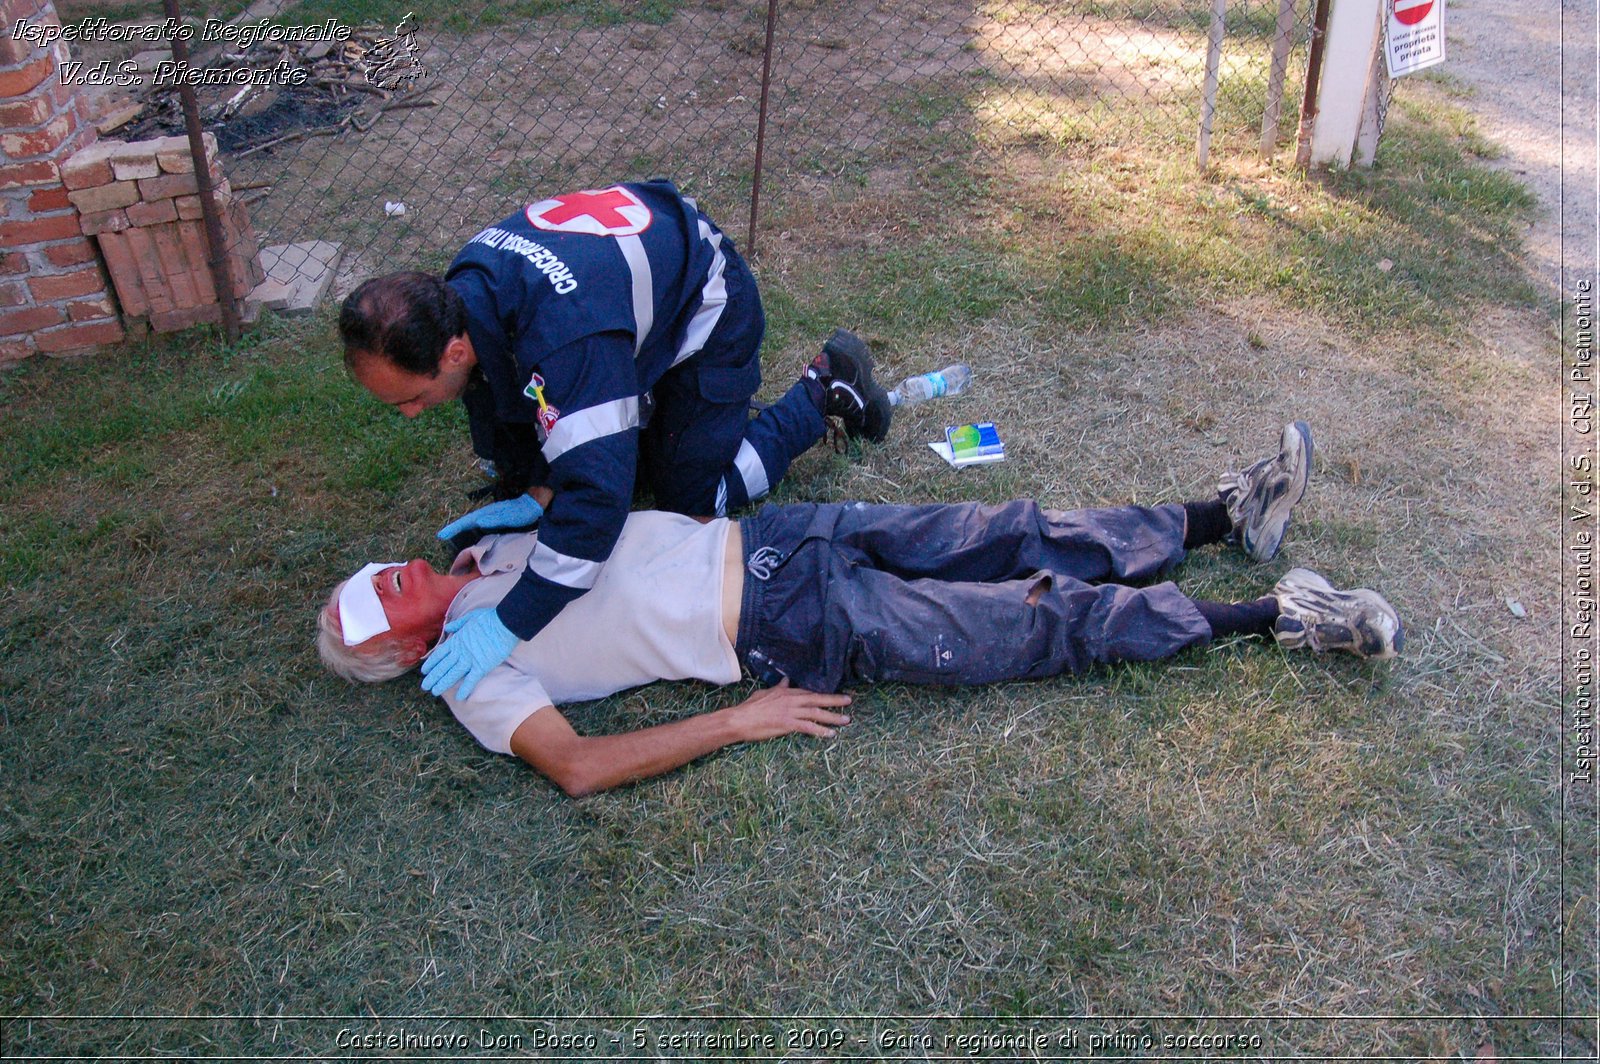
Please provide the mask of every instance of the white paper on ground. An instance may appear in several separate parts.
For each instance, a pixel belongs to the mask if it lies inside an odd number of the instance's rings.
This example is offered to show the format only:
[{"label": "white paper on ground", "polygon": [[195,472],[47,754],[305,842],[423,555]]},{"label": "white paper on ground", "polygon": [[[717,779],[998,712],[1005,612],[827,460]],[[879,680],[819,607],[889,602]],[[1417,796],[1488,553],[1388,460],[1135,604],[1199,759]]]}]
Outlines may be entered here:
[{"label": "white paper on ground", "polygon": [[962,468],[966,466],[999,462],[1006,458],[1004,454],[981,455],[959,461],[955,460],[952,455],[952,451],[947,441],[942,440],[929,442],[927,446],[954,468]]}]

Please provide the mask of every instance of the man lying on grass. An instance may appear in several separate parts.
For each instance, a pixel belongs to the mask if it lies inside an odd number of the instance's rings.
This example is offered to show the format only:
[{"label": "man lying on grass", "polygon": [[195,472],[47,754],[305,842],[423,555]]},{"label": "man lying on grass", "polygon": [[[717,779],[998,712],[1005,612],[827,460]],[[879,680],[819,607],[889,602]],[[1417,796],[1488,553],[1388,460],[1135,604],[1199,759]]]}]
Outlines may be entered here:
[{"label": "man lying on grass", "polygon": [[[1312,444],[1308,428],[1299,421],[1284,428],[1280,453],[1220,479],[1217,498],[1177,505],[1070,511],[1041,510],[1035,502],[902,506],[855,503],[768,505],[752,518],[704,522],[664,512],[633,512],[595,587],[476,684],[463,683],[443,695],[458,720],[490,751],[516,754],[575,796],[667,772],[720,747],[799,732],[826,738],[848,722],[845,684],[878,680],[955,686],[1072,673],[1102,662],[1159,660],[1215,638],[1238,635],[1272,636],[1282,646],[1389,659],[1402,647],[1402,625],[1393,607],[1372,590],[1338,591],[1309,569],[1292,569],[1265,597],[1234,603],[1193,600],[1169,582],[1151,584],[1196,547],[1233,541],[1258,562],[1273,558],[1309,475]],[[368,565],[336,589],[319,617],[319,649],[329,668],[351,680],[379,681],[407,672],[472,609],[495,601],[517,580],[535,543],[536,531],[488,536],[460,554],[446,574],[423,562]],[[731,707],[622,735],[578,736],[556,707],[659,680],[740,681],[742,667],[770,687]]]}]

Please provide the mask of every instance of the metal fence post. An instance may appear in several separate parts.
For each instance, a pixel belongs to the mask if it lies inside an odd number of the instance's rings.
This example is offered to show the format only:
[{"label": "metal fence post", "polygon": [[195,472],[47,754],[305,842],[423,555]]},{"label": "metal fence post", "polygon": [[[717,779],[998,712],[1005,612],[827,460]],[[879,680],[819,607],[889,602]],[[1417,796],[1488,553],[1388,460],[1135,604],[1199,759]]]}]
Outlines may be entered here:
[{"label": "metal fence post", "polygon": [[763,65],[751,199],[750,219],[747,234],[747,250],[752,257],[756,254],[758,217],[763,161],[766,124],[768,109],[771,67],[777,10],[777,0],[768,0],[763,57]]},{"label": "metal fence post", "polygon": [[[194,170],[208,248],[208,264],[221,312],[224,334],[229,342],[237,341],[240,334],[240,320],[228,267],[227,253],[207,159],[197,100],[192,84],[186,79],[180,79],[179,93]],[[187,42],[175,32],[170,41],[174,62],[185,65],[189,58]],[[182,23],[178,0],[164,0],[165,13],[174,28]]]},{"label": "metal fence post", "polygon": [[1318,97],[1330,5],[1330,0],[1317,0],[1311,32],[1307,72],[1299,126],[1295,166],[1302,169],[1310,166],[1311,146],[1318,106]]}]

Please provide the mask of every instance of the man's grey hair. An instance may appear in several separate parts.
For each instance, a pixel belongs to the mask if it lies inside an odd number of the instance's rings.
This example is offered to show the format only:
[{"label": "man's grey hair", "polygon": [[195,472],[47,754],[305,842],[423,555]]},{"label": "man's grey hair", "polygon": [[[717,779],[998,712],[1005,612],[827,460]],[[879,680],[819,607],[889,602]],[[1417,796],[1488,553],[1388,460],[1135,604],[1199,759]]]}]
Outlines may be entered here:
[{"label": "man's grey hair", "polygon": [[406,661],[401,647],[386,633],[375,636],[353,646],[345,644],[338,609],[338,600],[347,580],[338,585],[318,615],[317,648],[322,661],[335,674],[351,682],[382,682],[402,675],[417,665],[417,661]]}]

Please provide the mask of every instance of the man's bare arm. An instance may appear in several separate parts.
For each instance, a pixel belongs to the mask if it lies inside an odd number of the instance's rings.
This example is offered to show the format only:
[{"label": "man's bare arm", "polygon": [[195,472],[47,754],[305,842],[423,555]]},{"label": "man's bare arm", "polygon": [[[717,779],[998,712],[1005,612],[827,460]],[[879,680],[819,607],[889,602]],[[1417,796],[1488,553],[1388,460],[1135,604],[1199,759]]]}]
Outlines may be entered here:
[{"label": "man's bare arm", "polygon": [[580,796],[668,772],[710,752],[735,743],[758,741],[798,732],[824,738],[833,736],[837,727],[849,723],[850,718],[833,710],[850,704],[849,695],[823,694],[793,688],[785,681],[731,707],[627,733],[589,737],[578,735],[561,713],[548,705],[524,720],[509,740],[512,752],[552,780],[569,795]]}]

